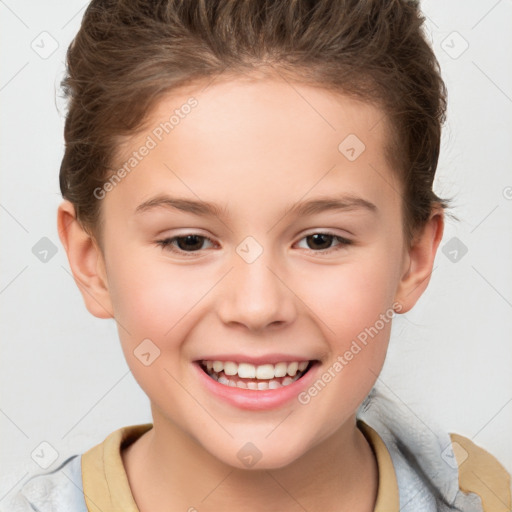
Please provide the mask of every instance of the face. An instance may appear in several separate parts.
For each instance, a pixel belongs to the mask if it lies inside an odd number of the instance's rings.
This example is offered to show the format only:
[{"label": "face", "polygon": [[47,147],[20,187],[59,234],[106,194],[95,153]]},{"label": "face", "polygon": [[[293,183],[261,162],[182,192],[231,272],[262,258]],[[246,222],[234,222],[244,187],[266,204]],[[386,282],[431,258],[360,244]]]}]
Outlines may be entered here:
[{"label": "face", "polygon": [[262,453],[258,468],[279,468],[293,461],[352,422],[355,412],[372,387],[382,367],[389,340],[392,312],[407,253],[402,233],[400,184],[385,158],[386,127],[377,108],[322,89],[270,79],[255,83],[241,78],[175,92],[161,100],[149,119],[147,130],[125,142],[115,168],[131,169],[102,189],[103,251],[108,293],[126,360],[140,386],[151,400],[155,429],[183,432],[220,461],[244,468],[243,451]]}]

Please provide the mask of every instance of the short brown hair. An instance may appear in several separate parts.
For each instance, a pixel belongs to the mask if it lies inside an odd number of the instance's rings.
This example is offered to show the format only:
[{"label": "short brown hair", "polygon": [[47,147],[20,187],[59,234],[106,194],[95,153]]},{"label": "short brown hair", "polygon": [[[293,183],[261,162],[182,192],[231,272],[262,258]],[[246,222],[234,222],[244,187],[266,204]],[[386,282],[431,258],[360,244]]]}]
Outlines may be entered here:
[{"label": "short brown hair", "polygon": [[60,186],[63,197],[74,203],[78,220],[92,233],[97,233],[100,220],[100,202],[92,192],[103,185],[111,169],[112,157],[122,138],[136,133],[160,97],[178,87],[221,74],[247,74],[270,67],[281,74],[297,81],[351,95],[382,107],[391,130],[386,153],[392,168],[398,172],[403,186],[404,233],[409,242],[415,230],[427,221],[435,204],[445,208],[448,204],[432,191],[440,147],[441,127],[445,119],[446,91],[437,60],[423,33],[424,19],[416,2],[402,0],[93,0],[85,12],[80,29],[67,51],[67,73],[62,83],[69,104],[65,127],[65,151],[60,170]]}]

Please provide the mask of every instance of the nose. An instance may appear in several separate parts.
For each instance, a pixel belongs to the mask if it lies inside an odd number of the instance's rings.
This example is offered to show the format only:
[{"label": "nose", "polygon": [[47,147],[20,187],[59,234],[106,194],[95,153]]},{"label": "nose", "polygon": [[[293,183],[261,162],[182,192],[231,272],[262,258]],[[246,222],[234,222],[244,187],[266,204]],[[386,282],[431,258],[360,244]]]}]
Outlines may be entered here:
[{"label": "nose", "polygon": [[282,326],[292,323],[297,314],[295,296],[290,286],[279,274],[277,267],[264,252],[260,257],[249,263],[234,253],[233,268],[218,290],[218,314],[221,320],[227,325],[241,325],[252,331],[262,331],[273,327]]}]

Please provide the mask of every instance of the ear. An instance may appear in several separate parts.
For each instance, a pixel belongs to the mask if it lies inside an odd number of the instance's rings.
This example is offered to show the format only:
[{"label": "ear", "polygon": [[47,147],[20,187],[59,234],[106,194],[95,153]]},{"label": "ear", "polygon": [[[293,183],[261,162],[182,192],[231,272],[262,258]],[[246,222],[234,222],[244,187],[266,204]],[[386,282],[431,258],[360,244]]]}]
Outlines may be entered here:
[{"label": "ear", "polygon": [[81,293],[88,311],[93,315],[99,318],[113,318],[113,310],[110,298],[103,255],[94,238],[86,232],[76,217],[74,205],[66,199],[58,208],[57,217],[58,232],[62,244],[67,254],[68,260],[74,279]]},{"label": "ear", "polygon": [[433,210],[429,219],[425,225],[416,235],[404,258],[404,264],[403,273],[396,292],[395,299],[401,306],[399,313],[405,313],[413,307],[421,296],[427,287],[431,277],[435,256],[443,235],[444,225],[444,213],[442,208],[436,206]]}]

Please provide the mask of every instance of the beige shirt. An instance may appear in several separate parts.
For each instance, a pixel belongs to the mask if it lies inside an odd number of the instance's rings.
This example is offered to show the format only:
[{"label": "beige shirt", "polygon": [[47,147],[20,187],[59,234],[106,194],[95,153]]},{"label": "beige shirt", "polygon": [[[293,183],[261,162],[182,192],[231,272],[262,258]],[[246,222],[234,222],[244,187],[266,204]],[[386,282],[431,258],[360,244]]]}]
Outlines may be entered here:
[{"label": "beige shirt", "polygon": [[[133,442],[152,427],[151,423],[124,427],[113,432],[102,442],[83,454],[81,463],[84,497],[89,512],[139,512],[131,491],[121,456],[121,449]],[[484,512],[510,512],[512,509],[510,476],[496,458],[464,436],[450,434],[459,469],[459,486],[462,492],[473,492],[481,497]],[[371,446],[377,461],[379,477],[377,498],[374,512],[399,512],[399,492],[396,476],[391,457],[384,443],[375,430],[359,419],[357,424]]]}]

